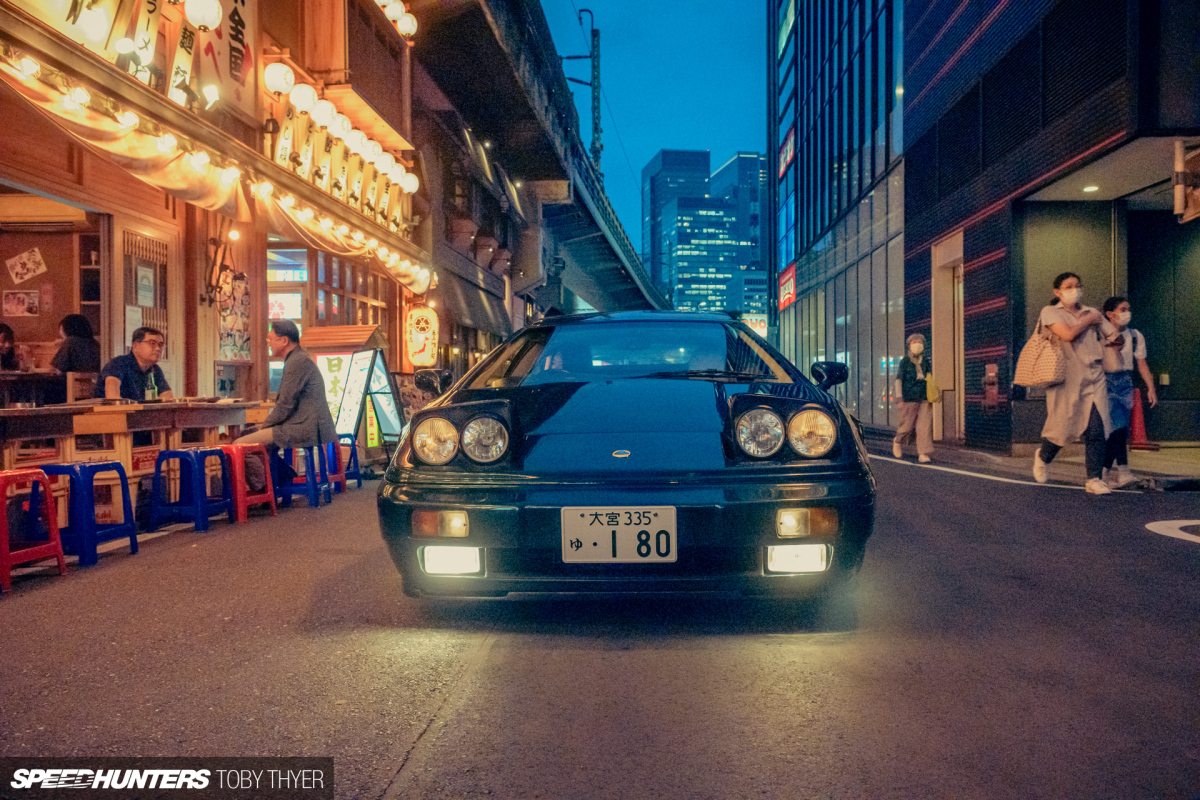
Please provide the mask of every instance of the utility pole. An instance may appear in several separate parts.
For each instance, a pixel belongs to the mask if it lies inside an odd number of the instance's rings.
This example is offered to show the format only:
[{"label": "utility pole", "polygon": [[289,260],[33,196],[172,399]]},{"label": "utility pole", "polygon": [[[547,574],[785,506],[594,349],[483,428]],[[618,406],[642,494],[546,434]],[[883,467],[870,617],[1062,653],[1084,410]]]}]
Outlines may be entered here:
[{"label": "utility pole", "polygon": [[591,158],[598,174],[603,177],[600,171],[602,146],[601,137],[602,130],[601,121],[601,88],[600,65],[600,32],[594,25],[594,17],[590,9],[585,8],[578,11],[578,21],[582,28],[582,15],[586,12],[589,16],[590,42],[590,51],[587,55],[577,56],[563,56],[561,60],[576,59],[589,59],[591,63],[591,82],[584,81],[574,78],[568,78],[569,81],[591,87],[592,125]]}]

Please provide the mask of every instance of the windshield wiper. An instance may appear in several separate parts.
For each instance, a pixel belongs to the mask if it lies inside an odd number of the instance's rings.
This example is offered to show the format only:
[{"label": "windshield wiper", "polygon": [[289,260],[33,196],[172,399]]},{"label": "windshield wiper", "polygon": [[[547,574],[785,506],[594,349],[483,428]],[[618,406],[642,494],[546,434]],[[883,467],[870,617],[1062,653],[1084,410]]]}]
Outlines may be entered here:
[{"label": "windshield wiper", "polygon": [[757,372],[748,372],[712,369],[665,371],[651,373],[637,377],[646,378],[688,378],[719,379],[723,378],[738,381],[760,381],[764,379],[773,379],[773,375]]}]

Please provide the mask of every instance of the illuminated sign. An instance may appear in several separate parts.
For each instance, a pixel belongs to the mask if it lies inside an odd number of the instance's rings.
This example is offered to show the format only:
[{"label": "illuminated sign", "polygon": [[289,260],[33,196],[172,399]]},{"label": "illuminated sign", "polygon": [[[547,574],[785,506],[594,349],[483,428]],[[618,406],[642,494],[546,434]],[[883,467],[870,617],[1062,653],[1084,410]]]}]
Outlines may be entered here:
[{"label": "illuminated sign", "polygon": [[323,353],[316,355],[314,359],[324,379],[328,404],[332,416],[336,421],[338,417],[346,387],[346,381],[352,353]]},{"label": "illuminated sign", "polygon": [[779,166],[778,177],[782,178],[793,159],[795,154],[795,129],[793,125],[788,132],[779,152]]},{"label": "illuminated sign", "polygon": [[766,338],[768,334],[768,317],[764,314],[743,314],[740,319],[753,330],[753,332],[761,337]]},{"label": "illuminated sign", "polygon": [[438,333],[439,325],[437,315],[433,310],[423,306],[410,308],[407,315],[405,338],[407,356],[413,367],[429,367],[436,365],[438,354]]},{"label": "illuminated sign", "polygon": [[795,264],[793,263],[786,268],[779,276],[779,310],[783,310],[795,302]]}]

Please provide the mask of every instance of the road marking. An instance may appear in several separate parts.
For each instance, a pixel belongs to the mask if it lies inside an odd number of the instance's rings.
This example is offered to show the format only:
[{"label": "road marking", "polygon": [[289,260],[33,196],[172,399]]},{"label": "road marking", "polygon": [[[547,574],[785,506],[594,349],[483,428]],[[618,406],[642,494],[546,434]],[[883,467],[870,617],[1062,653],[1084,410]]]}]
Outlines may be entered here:
[{"label": "road marking", "polygon": [[[929,464],[921,464],[905,460],[871,454],[871,459],[942,471],[989,480],[1014,484],[1053,488],[1077,490],[1085,490],[1084,486],[1077,485],[1055,484],[1050,483],[1042,484],[1035,481],[1006,478]],[[1138,491],[1118,489],[1112,493],[1121,493],[1142,494]]]},{"label": "road marking", "polygon": [[1200,526],[1200,520],[1166,520],[1149,523],[1145,527],[1152,532],[1169,537],[1200,543],[1200,536],[1182,531],[1182,527]]}]

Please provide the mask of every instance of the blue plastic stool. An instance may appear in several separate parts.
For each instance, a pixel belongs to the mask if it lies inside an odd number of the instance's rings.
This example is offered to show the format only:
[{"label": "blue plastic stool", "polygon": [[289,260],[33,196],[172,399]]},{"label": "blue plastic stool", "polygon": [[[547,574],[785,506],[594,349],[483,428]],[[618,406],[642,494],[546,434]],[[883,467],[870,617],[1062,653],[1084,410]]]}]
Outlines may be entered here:
[{"label": "blue plastic stool", "polygon": [[[148,527],[149,531],[154,531],[167,522],[192,521],[196,532],[208,531],[210,515],[227,512],[230,523],[236,522],[236,511],[232,496],[228,457],[220,447],[178,450],[162,450],[156,459]],[[180,466],[180,499],[170,503],[162,479],[162,466],[172,460],[178,461]],[[208,496],[206,464],[209,457],[219,458],[221,466],[223,491],[221,497],[212,499]]]},{"label": "blue plastic stool", "polygon": [[352,478],[356,480],[357,488],[362,488],[362,481],[357,446],[357,441],[355,436],[350,434],[343,434],[338,437],[340,447],[343,440],[348,442],[351,452],[348,460],[344,468],[344,475],[347,481]]},{"label": "blue plastic stool", "polygon": [[[62,465],[44,465],[40,468],[49,476],[67,476],[69,480],[69,526],[60,528],[61,539],[65,552],[78,555],[80,566],[92,566],[98,563],[97,545],[102,542],[129,537],[131,554],[138,553],[137,529],[131,501],[128,479],[122,463],[113,461],[75,463]],[[97,523],[95,516],[95,475],[107,472],[116,472],[120,480],[122,497],[123,523]]]},{"label": "blue plastic stool", "polygon": [[[326,448],[322,445],[299,448],[295,448],[302,451],[305,457],[305,475],[303,479],[297,476],[293,481],[278,479],[278,464],[273,464],[276,492],[284,507],[290,507],[295,484],[303,482],[310,507],[321,506],[321,495],[323,494],[325,503],[332,503],[332,489],[329,481]],[[287,448],[280,451],[283,462],[290,465],[294,463],[294,448]]]}]

